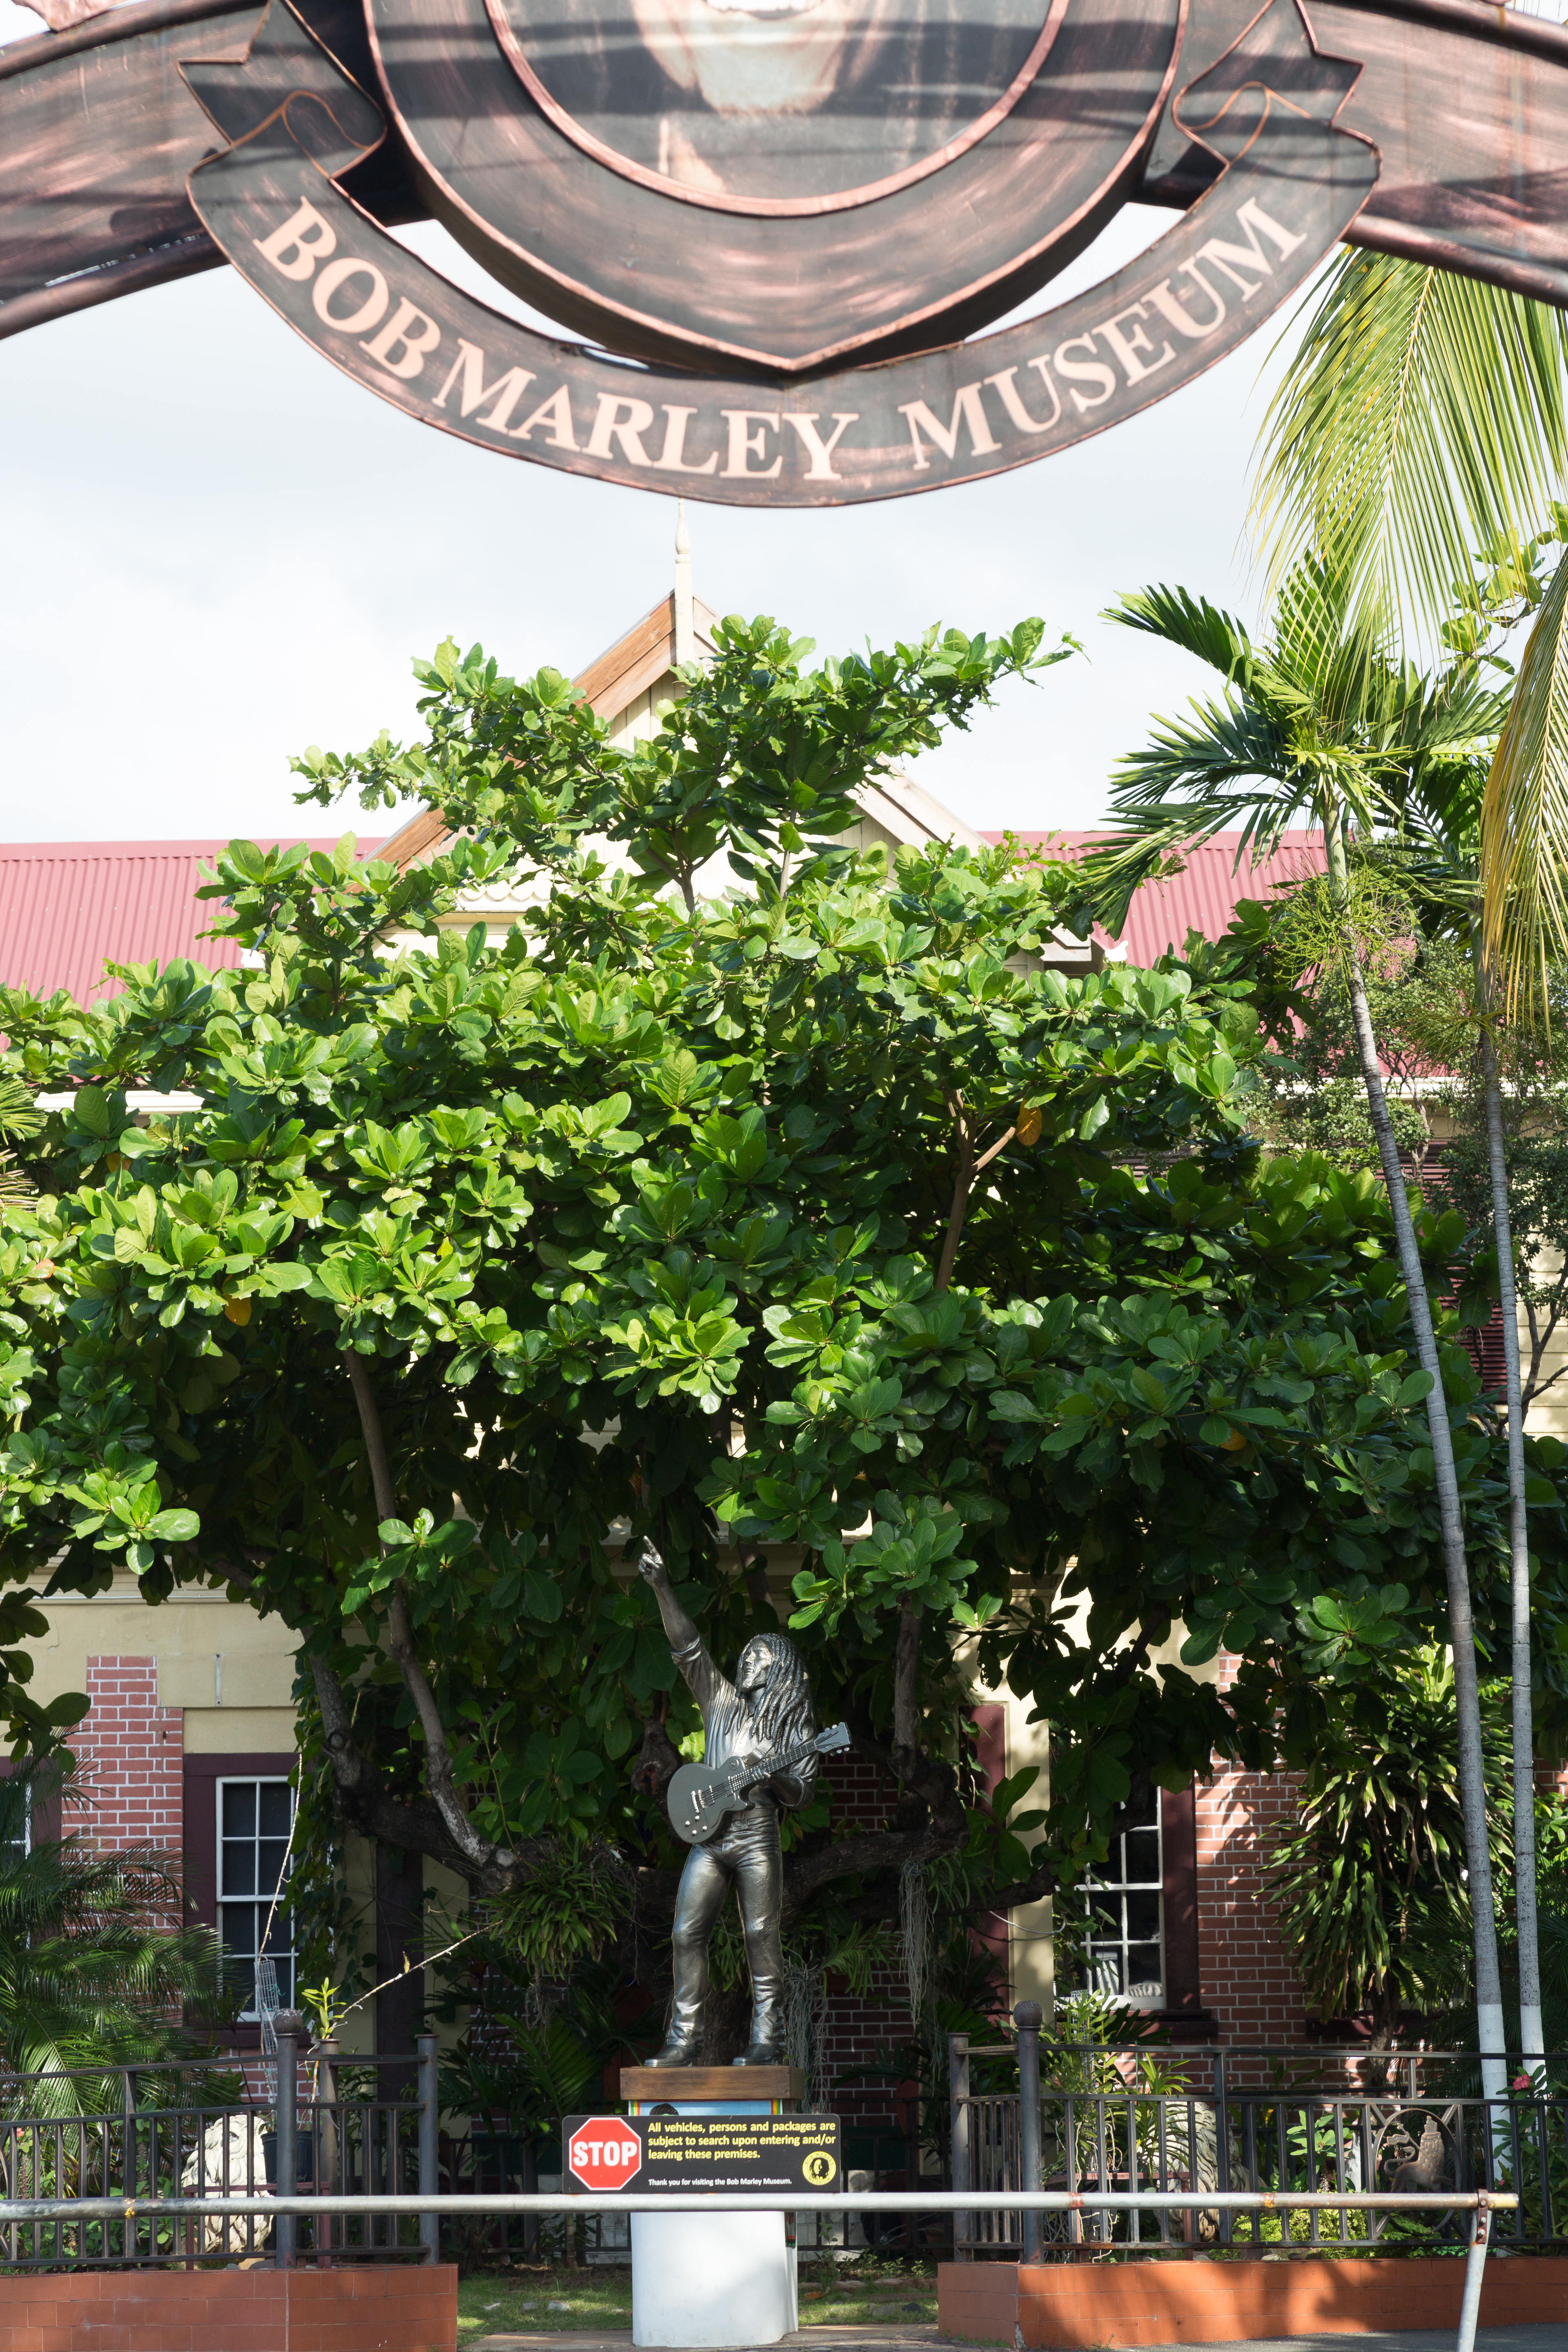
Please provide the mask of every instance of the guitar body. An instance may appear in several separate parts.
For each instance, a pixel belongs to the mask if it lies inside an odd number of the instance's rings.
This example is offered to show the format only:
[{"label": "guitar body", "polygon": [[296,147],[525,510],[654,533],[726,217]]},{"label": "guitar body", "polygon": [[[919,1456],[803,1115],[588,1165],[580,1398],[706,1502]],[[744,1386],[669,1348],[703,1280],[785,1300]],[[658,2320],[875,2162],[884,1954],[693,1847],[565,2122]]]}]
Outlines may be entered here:
[{"label": "guitar body", "polygon": [[727,1769],[713,1770],[700,1762],[687,1762],[675,1773],[667,1791],[668,1814],[678,1836],[689,1844],[707,1844],[720,1831],[731,1815],[751,1801],[735,1790]]},{"label": "guitar body", "polygon": [[761,1768],[763,1778],[772,1770],[789,1769],[810,1756],[840,1752],[849,1746],[849,1734],[842,1723],[826,1730],[784,1757],[735,1759],[717,1769],[692,1760],[680,1766],[668,1783],[666,1801],[668,1817],[677,1835],[687,1844],[707,1844],[718,1834],[730,1816],[751,1801],[751,1789],[741,1784]]}]

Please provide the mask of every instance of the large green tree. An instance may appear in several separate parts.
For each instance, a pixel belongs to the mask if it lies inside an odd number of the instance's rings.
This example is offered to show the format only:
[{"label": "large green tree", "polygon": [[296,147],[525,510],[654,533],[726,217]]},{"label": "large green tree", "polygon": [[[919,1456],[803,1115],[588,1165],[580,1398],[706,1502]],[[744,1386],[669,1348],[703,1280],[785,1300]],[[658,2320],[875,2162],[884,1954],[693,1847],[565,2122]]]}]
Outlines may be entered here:
[{"label": "large green tree", "polygon": [[[232,844],[211,887],[216,928],[251,953],[240,971],[132,970],[107,1003],[0,1000],[9,1070],[70,1100],[22,1150],[38,1197],[4,1207],[9,1434],[1,1564],[13,1587],[92,1592],[127,1566],[154,1602],[184,1581],[226,1586],[303,1636],[308,1786],[341,1823],[455,1868],[531,1966],[611,1940],[621,1966],[655,1981],[679,1860],[657,1799],[692,1718],[631,1558],[651,1532],[720,1655],[773,1612],[767,1568],[783,1566],[824,1718],[842,1713],[887,1794],[881,1826],[835,1817],[827,1787],[786,1828],[786,1935],[807,1959],[896,1909],[895,1874],[927,1864],[957,1911],[1031,1900],[1073,1876],[1136,1783],[1180,1783],[1215,1750],[1261,1764],[1310,1741],[1324,1678],[1439,1629],[1445,1573],[1424,1394],[1379,1188],[1313,1159],[1265,1160],[1247,1129],[1260,1036],[1246,985],[1216,963],[1065,978],[1048,961],[1074,877],[1001,850],[863,855],[831,844],[855,821],[854,787],[982,708],[1002,676],[1040,667],[1037,624],[998,641],[944,636],[816,669],[772,623],[731,624],[649,744],[622,752],[555,673],[517,682],[447,646],[426,667],[423,739],[305,764],[312,793],[419,793],[457,832],[423,869]],[[970,1768],[966,1728],[974,1666],[1033,1699],[1056,1737],[1047,1807],[1014,1784],[988,1806]],[[1453,1460],[1469,1516],[1478,1616],[1489,1626],[1504,1559],[1494,1433],[1451,1385]],[[465,888],[535,874],[537,912],[501,940],[460,918]],[[1416,1242],[1440,1290],[1458,1232],[1416,1210]],[[131,1087],[190,1089],[201,1108],[138,1123]],[[1544,1610],[1560,1609],[1561,1514],[1541,1509]],[[13,1650],[5,1695],[19,1732],[47,1738]],[[1245,1663],[1226,1699],[1195,1672],[1225,1642]],[[704,897],[700,869],[721,847],[740,887]],[[597,857],[593,835],[626,845],[629,866]],[[1181,1621],[1184,1664],[1157,1659]]]}]

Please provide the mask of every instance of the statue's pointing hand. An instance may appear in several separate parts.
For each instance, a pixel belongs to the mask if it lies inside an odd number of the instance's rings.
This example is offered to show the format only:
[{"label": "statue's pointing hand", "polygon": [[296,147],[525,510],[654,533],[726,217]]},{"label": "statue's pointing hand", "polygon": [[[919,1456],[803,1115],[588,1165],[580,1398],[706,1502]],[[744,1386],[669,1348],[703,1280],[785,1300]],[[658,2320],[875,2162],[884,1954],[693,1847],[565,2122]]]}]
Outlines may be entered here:
[{"label": "statue's pointing hand", "polygon": [[638,1573],[655,1589],[668,1585],[668,1570],[662,1555],[653,1544],[646,1542],[637,1562]]}]

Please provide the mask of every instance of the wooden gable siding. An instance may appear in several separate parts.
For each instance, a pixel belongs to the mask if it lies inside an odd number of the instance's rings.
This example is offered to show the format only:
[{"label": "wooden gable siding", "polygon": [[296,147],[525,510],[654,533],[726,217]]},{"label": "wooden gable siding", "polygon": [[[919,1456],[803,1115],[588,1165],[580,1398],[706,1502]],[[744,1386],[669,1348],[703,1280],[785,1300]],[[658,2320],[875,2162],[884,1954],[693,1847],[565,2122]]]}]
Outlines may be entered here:
[{"label": "wooden gable siding", "polygon": [[[674,666],[675,604],[673,593],[665,595],[635,626],[585,667],[573,681],[603,721],[628,721],[618,732],[627,733],[630,723],[650,715],[655,689],[670,673]],[[437,812],[421,810],[384,841],[376,855],[395,863],[402,869],[437,852],[450,834]],[[694,633],[700,648],[711,652],[711,629],[719,616],[700,599],[693,598]]]}]

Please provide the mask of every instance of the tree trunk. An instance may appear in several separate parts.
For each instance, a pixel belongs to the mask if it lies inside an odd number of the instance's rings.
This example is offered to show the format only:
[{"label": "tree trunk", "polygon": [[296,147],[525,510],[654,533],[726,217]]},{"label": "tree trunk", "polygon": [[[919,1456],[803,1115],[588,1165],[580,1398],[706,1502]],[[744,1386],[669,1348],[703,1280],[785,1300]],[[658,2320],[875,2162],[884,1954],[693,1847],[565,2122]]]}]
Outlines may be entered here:
[{"label": "tree trunk", "polygon": [[1480,1051],[1505,1364],[1510,1510],[1513,1807],[1516,1919],[1519,1953],[1521,2052],[1531,2071],[1543,2059],[1544,2039],[1541,1999],[1534,1828],[1534,1779],[1527,1507],[1525,1496],[1524,1427],[1516,1294],[1500,1096],[1494,1040],[1490,1027],[1491,994],[1484,961],[1478,964],[1482,1019]]},{"label": "tree trunk", "polygon": [[[377,1839],[374,1849],[376,1990],[374,1998],[375,2045],[378,2053],[410,2053],[423,2024],[425,1980],[420,1962],[424,1955],[423,1872],[421,1856]],[[404,2068],[380,2068],[377,2098],[398,2101],[412,2088],[417,2076],[414,2064]]]},{"label": "tree trunk", "polygon": [[[1433,1379],[1426,1402],[1445,1560],[1458,1718],[1458,1761],[1473,1927],[1483,2096],[1499,2100],[1506,2095],[1506,2047],[1486,1812],[1476,1654],[1463,1525],[1451,1433],[1430,1307],[1383,1080],[1366,995],[1353,942],[1346,940],[1346,972],[1358,1056],[1392,1214],[1401,1275],[1405,1282],[1419,1364]],[[1347,887],[1343,839],[1331,818],[1324,834],[1331,885],[1343,906]]]}]

